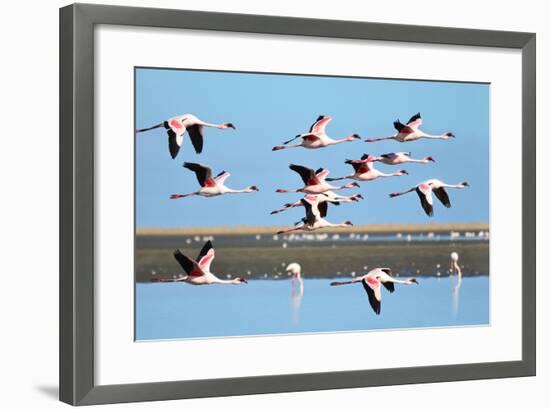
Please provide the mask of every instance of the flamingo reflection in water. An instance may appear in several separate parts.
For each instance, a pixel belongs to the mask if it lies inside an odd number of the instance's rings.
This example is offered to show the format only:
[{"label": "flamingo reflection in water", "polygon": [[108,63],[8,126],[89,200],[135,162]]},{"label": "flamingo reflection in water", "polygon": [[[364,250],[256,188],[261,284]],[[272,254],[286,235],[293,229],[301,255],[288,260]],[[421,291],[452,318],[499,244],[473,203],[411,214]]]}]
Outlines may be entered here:
[{"label": "flamingo reflection in water", "polygon": [[304,293],[304,284],[301,275],[302,270],[300,264],[293,262],[286,267],[286,271],[292,273],[292,280],[291,299],[290,297],[291,305],[291,309],[292,319],[295,324],[299,321],[299,311],[301,303]]},{"label": "flamingo reflection in water", "polygon": [[[458,263],[459,256],[457,252],[452,252],[450,255],[450,275],[452,288],[451,290],[453,311],[455,315],[458,313],[459,303],[459,293],[462,281],[462,274],[461,269]],[[453,282],[452,277],[455,272],[457,276],[455,284]]]}]

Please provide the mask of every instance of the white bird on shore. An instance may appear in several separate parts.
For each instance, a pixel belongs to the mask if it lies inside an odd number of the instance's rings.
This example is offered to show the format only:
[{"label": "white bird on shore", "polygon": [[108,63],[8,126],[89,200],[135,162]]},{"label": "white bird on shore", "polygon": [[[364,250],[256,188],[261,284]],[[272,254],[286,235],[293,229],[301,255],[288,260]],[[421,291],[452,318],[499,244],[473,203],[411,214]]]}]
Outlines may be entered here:
[{"label": "white bird on shore", "polygon": [[354,225],[349,221],[343,221],[345,222],[335,224],[327,221],[325,218],[327,214],[328,206],[328,202],[319,202],[319,199],[316,197],[309,200],[301,199],[302,204],[305,208],[306,212],[306,216],[296,223],[294,227],[283,230],[277,232],[278,235],[300,230],[307,231],[312,231],[329,227],[349,227]]},{"label": "white bird on shore", "polygon": [[203,147],[203,127],[211,127],[221,129],[236,129],[234,125],[228,122],[219,124],[209,123],[203,121],[192,114],[186,113],[186,114],[174,117],[171,118],[158,124],[147,128],[137,129],[135,133],[139,133],[162,127],[163,127],[167,130],[170,154],[173,160],[177,155],[183,142],[184,136],[186,131],[188,132],[192,143],[196,153],[201,154]]},{"label": "white bird on shore", "polygon": [[375,169],[373,165],[377,158],[368,154],[364,154],[360,160],[346,160],[345,163],[350,165],[354,168],[354,173],[349,175],[335,178],[327,178],[327,181],[334,181],[346,179],[350,179],[358,181],[371,181],[383,177],[388,177],[408,175],[406,169],[391,173],[385,173]]},{"label": "white bird on shore", "polygon": [[207,197],[219,196],[219,195],[235,193],[250,193],[260,190],[254,185],[243,189],[233,189],[229,188],[224,185],[225,180],[230,176],[230,173],[223,171],[216,176],[212,178],[212,170],[208,166],[196,163],[185,162],[182,166],[194,172],[201,187],[198,191],[185,194],[173,194],[169,197],[172,199],[177,199],[195,195]]},{"label": "white bird on shore", "polygon": [[277,189],[276,192],[280,193],[297,192],[301,192],[309,194],[318,194],[330,191],[346,189],[360,186],[354,182],[341,186],[334,186],[327,183],[326,178],[330,171],[327,169],[321,168],[316,171],[315,170],[301,165],[292,164],[288,167],[299,174],[304,183],[304,187],[296,189]]},{"label": "white bird on shore", "polygon": [[452,132],[448,132],[437,135],[428,134],[419,129],[419,126],[423,123],[419,112],[410,118],[407,124],[403,124],[397,119],[394,123],[394,127],[397,131],[397,133],[391,136],[371,139],[366,139],[365,142],[373,142],[387,140],[395,140],[399,142],[409,142],[424,138],[427,139],[445,139],[454,138],[455,136]]},{"label": "white bird on shore", "polygon": [[369,302],[375,314],[379,315],[381,310],[381,303],[382,297],[381,290],[381,286],[383,286],[391,293],[393,293],[395,289],[394,285],[395,283],[407,285],[414,284],[419,284],[415,278],[411,278],[404,280],[395,279],[392,275],[391,269],[387,268],[377,268],[360,277],[356,277],[349,281],[333,282],[329,284],[332,286],[337,286],[349,284],[353,284],[361,282],[368,296]]},{"label": "white bird on shore", "polygon": [[388,153],[380,155],[376,160],[381,162],[387,165],[396,165],[406,163],[414,163],[427,164],[431,162],[436,162],[430,155],[422,159],[415,159],[411,158],[411,152],[391,152],[393,153]]},{"label": "white bird on shore", "polygon": [[[360,138],[359,134],[353,134],[341,139],[331,139],[326,133],[326,126],[332,119],[332,117],[325,115],[320,115],[317,119],[311,126],[308,132],[297,135],[293,138],[284,142],[283,145],[276,146],[271,149],[274,151],[299,147],[303,147],[307,149],[316,149],[346,142],[351,142]],[[302,138],[301,143],[290,145],[291,141]]]},{"label": "white bird on shore", "polygon": [[[326,192],[321,194],[313,195],[307,195],[303,198],[310,200],[317,196],[320,202],[326,201],[334,205],[340,205],[340,203],[347,203],[356,202],[363,199],[363,196],[360,194],[356,194],[349,196],[339,195],[331,191]],[[281,208],[273,211],[269,214],[276,214],[287,210],[292,208],[299,207],[303,206],[302,202],[299,200],[292,203],[287,203]]]},{"label": "white bird on shore", "polygon": [[445,188],[463,189],[470,186],[468,182],[462,182],[458,184],[447,184],[437,179],[430,179],[419,184],[405,191],[401,192],[391,193],[390,197],[395,197],[406,194],[415,190],[420,199],[421,205],[425,212],[429,217],[433,216],[433,193],[445,207],[450,208],[451,204],[450,200]]},{"label": "white bird on shore", "polygon": [[211,241],[207,241],[201,250],[196,261],[190,259],[178,250],[174,250],[174,256],[177,261],[185,272],[187,274],[181,278],[157,280],[154,281],[173,282],[183,282],[195,285],[218,284],[234,284],[234,285],[246,283],[248,281],[241,277],[237,277],[233,279],[224,280],[219,278],[209,271],[215,256],[215,252],[213,247]]}]

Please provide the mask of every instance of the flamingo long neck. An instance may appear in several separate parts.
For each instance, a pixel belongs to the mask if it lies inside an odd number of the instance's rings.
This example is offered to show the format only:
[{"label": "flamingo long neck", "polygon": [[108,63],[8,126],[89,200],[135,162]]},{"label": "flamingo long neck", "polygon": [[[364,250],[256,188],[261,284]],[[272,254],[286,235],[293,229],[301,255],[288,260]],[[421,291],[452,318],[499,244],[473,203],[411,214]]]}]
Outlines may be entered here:
[{"label": "flamingo long neck", "polygon": [[449,138],[447,134],[448,133],[436,134],[428,134],[421,131],[418,131],[422,138],[433,139],[447,139]]},{"label": "flamingo long neck", "polygon": [[415,283],[409,280],[411,279],[404,280],[400,280],[392,277],[389,281],[394,283],[408,285],[414,284]]},{"label": "flamingo long neck", "polygon": [[405,162],[416,163],[426,164],[430,162],[427,158],[421,159],[417,159],[409,158],[405,160]]},{"label": "flamingo long neck", "polygon": [[462,189],[466,187],[462,184],[442,184],[442,187],[451,188]]},{"label": "flamingo long neck", "polygon": [[401,176],[402,174],[403,173],[399,171],[391,173],[386,173],[376,170],[375,170],[377,173],[379,177],[386,177]]},{"label": "flamingo long neck", "polygon": [[457,272],[460,276],[461,274],[461,269],[458,264],[457,261],[452,260],[451,263],[451,272]]},{"label": "flamingo long neck", "polygon": [[324,222],[326,222],[325,226],[328,227],[349,227],[350,225],[344,222],[340,223],[333,223],[326,221]]},{"label": "flamingo long neck", "polygon": [[216,128],[223,129],[225,128],[225,125],[223,124],[218,124],[210,123],[202,121],[198,124],[203,126]]},{"label": "flamingo long neck", "polygon": [[240,282],[237,278],[233,279],[221,279],[216,277],[216,279],[212,281],[217,284],[239,284]]},{"label": "flamingo long neck", "polygon": [[224,190],[225,193],[249,193],[253,191],[255,191],[250,187],[245,188],[243,189],[234,189],[228,188],[224,186],[225,189]]},{"label": "flamingo long neck", "polygon": [[354,140],[354,139],[351,135],[340,139],[333,139],[329,137],[326,137],[326,145],[334,145],[347,142],[350,142]]}]

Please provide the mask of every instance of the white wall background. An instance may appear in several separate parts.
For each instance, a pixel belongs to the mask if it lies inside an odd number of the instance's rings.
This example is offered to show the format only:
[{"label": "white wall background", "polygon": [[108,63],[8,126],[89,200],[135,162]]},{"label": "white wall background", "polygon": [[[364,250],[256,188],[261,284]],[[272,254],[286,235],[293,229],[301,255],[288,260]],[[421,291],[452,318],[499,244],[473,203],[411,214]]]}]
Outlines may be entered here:
[{"label": "white wall background", "polygon": [[[0,407],[54,408],[63,406],[57,400],[58,264],[58,8],[67,3],[55,0],[4,1],[1,6],[0,123],[0,233],[2,261],[0,265],[0,325],[2,337],[0,341]],[[462,0],[453,2],[422,0],[411,1],[401,0],[368,3],[349,0],[300,2],[289,0],[266,1],[234,0],[227,2],[220,0],[159,1],[135,0],[102,3],[335,19],[527,31],[538,32],[538,110],[538,246],[539,260],[546,248],[542,235],[548,227],[548,218],[543,217],[543,208],[548,202],[548,192],[543,185],[550,168],[543,160],[542,153],[547,147],[542,126],[544,119],[542,112],[549,95],[548,83],[541,74],[548,68],[550,30],[543,2],[528,0],[507,4],[497,1]],[[220,406],[246,408],[278,408],[286,406],[344,407],[349,408],[373,406],[438,408],[444,405],[446,409],[485,406],[504,408],[521,406],[546,407],[550,401],[546,389],[550,381],[550,359],[544,344],[548,342],[550,302],[542,297],[544,288],[549,281],[539,261],[538,287],[538,376],[534,378],[512,379],[312,392],[168,402],[133,404],[137,407],[166,408],[212,408]],[[407,349],[414,353],[414,345]]]}]

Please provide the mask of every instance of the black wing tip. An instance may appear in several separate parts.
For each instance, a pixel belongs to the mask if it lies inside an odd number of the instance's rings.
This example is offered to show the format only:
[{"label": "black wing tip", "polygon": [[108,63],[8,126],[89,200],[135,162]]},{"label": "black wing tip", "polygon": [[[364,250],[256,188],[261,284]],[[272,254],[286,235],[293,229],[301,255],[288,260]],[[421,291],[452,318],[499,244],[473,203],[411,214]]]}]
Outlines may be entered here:
[{"label": "black wing tip", "polygon": [[321,120],[325,118],[327,116],[325,115],[319,115],[317,119],[316,118],[316,122]]}]

